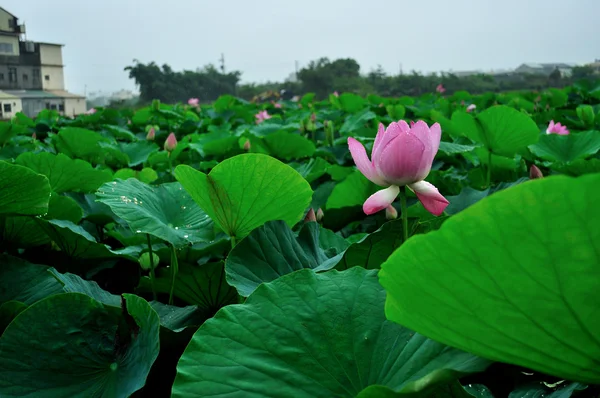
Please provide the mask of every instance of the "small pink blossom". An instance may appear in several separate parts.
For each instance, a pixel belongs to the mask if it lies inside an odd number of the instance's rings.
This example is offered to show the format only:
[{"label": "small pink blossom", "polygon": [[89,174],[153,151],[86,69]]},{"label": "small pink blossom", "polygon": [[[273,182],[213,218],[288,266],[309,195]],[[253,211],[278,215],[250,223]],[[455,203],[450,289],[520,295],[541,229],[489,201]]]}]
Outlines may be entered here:
[{"label": "small pink blossom", "polygon": [[475,104],[471,104],[466,108],[466,112],[470,112],[469,113],[476,109],[476,105]]},{"label": "small pink blossom", "polygon": [[278,109],[282,108],[282,104],[278,102],[274,104],[275,109],[276,108],[280,108]]},{"label": "small pink blossom", "polygon": [[334,91],[333,94],[335,97],[339,97],[339,93],[336,91]]},{"label": "small pink blossom", "polygon": [[251,148],[251,144],[250,140],[247,140],[244,144],[243,148],[244,148],[245,151],[249,151]]},{"label": "small pink blossom", "polygon": [[540,169],[535,165],[531,165],[530,170],[529,178],[532,179],[536,179],[543,178],[543,175]]},{"label": "small pink blossom", "polygon": [[353,137],[348,138],[349,149],[356,166],[363,175],[374,183],[385,188],[370,196],[363,205],[363,211],[369,215],[385,209],[392,204],[399,193],[401,186],[406,186],[414,192],[427,211],[436,216],[441,215],[449,203],[431,183],[424,181],[430,172],[433,160],[438,151],[441,137],[441,128],[438,122],[429,127],[424,121],[417,121],[412,128],[404,121],[393,122],[386,128],[380,123],[373,147],[370,160],[363,145]]},{"label": "small pink blossom", "polygon": [[562,123],[556,123],[552,120],[551,120],[546,130],[546,134],[550,134],[567,135],[570,133],[566,126],[562,125],[560,124]]},{"label": "small pink blossom", "polygon": [[256,121],[257,125],[265,120],[270,119],[271,117],[266,110],[264,110],[259,112],[255,115]]},{"label": "small pink blossom", "polygon": [[436,87],[436,91],[441,94],[442,94],[447,90],[442,86],[444,85],[440,84]]},{"label": "small pink blossom", "polygon": [[316,215],[314,209],[310,208],[310,209],[304,219],[305,224],[306,223],[311,222],[317,222]]},{"label": "small pink blossom", "polygon": [[89,115],[94,114],[98,111],[94,108],[92,108],[85,112],[85,114]]},{"label": "small pink blossom", "polygon": [[149,141],[154,141],[155,137],[155,128],[153,127],[151,127],[148,132],[146,138]]},{"label": "small pink blossom", "polygon": [[197,107],[199,104],[199,99],[197,98],[190,98],[188,101],[188,105]]}]

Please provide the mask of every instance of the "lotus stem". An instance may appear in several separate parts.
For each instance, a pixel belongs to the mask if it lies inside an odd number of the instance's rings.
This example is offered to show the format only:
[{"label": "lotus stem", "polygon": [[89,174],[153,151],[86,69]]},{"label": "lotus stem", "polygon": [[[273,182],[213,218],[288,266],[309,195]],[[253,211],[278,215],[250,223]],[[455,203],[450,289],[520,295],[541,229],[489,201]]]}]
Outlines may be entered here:
[{"label": "lotus stem", "polygon": [[406,186],[401,186],[400,189],[401,211],[402,225],[403,239],[403,243],[407,241],[408,237],[408,222],[407,205],[406,190]]},{"label": "lotus stem", "polygon": [[150,260],[150,277],[153,300],[157,301],[157,296],[155,284],[155,278],[156,280],[155,272],[155,268],[153,256],[153,252],[152,247],[150,234],[146,234],[147,236],[147,242]]}]

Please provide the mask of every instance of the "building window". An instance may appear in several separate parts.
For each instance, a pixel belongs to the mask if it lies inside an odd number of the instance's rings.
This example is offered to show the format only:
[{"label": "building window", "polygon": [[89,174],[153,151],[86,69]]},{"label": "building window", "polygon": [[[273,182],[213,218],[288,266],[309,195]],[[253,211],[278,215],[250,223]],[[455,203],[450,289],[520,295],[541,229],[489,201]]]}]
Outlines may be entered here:
[{"label": "building window", "polygon": [[3,106],[3,111],[6,113],[11,113],[12,111],[12,109],[11,104],[7,103],[6,102]]},{"label": "building window", "polygon": [[45,75],[45,80],[48,81],[50,80],[50,75]]},{"label": "building window", "polygon": [[65,111],[65,107],[64,104],[59,104],[58,109],[60,112],[64,112]]},{"label": "building window", "polygon": [[32,75],[33,85],[39,85],[41,76],[40,69],[33,69],[32,71]]},{"label": "building window", "polygon": [[0,73],[0,81],[4,81],[4,73]]},{"label": "building window", "polygon": [[57,105],[55,104],[50,104],[50,109],[53,110],[57,110]]},{"label": "building window", "polygon": [[28,80],[28,76],[27,74],[23,74],[23,75],[22,77],[24,82],[27,82]]},{"label": "building window", "polygon": [[14,51],[12,43],[0,43],[0,53],[6,53],[13,54]]},{"label": "building window", "polygon": [[14,18],[10,18],[8,22],[9,29],[10,28],[14,28],[16,27],[15,20]]},{"label": "building window", "polygon": [[17,69],[15,68],[9,68],[9,82],[17,82]]}]

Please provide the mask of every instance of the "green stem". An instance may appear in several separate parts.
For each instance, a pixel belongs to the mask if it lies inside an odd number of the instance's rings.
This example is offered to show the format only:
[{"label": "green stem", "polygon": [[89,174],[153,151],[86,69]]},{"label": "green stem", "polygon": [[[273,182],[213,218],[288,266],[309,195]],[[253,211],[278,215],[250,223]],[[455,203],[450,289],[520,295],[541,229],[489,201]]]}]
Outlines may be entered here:
[{"label": "green stem", "polygon": [[169,305],[173,305],[173,297],[176,280],[176,279],[178,272],[178,262],[176,250],[174,245],[172,245],[171,248],[171,268],[172,278],[170,290],[169,295]]},{"label": "green stem", "polygon": [[155,268],[153,256],[153,252],[152,247],[150,234],[147,234],[147,241],[149,253],[150,261],[150,277],[153,300],[157,301],[157,295],[155,285],[155,278],[156,280],[155,272]]},{"label": "green stem", "polygon": [[406,189],[405,185],[400,187],[401,210],[402,225],[403,237],[403,242],[406,242],[408,238],[408,221],[407,206]]},{"label": "green stem", "polygon": [[488,151],[488,161],[487,170],[486,185],[488,188],[491,187],[491,180],[492,160],[492,155],[491,151]]},{"label": "green stem", "polygon": [[233,249],[234,248],[236,244],[236,240],[235,236],[231,236],[230,238],[231,244],[231,249]]},{"label": "green stem", "polygon": [[168,160],[170,172],[171,177],[174,178],[173,173],[173,169],[171,157],[171,153],[169,151],[168,156]]}]

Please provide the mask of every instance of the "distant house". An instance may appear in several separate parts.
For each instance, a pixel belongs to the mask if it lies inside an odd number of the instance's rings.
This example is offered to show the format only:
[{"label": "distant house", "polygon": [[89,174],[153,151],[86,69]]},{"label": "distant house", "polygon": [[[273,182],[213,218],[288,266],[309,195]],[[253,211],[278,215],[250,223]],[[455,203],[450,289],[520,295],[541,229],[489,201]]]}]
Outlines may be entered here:
[{"label": "distant house", "polygon": [[0,103],[1,117],[5,119],[11,117],[7,115],[16,113],[12,109],[21,109],[27,115],[33,117],[43,109],[54,109],[66,116],[73,116],[87,111],[85,97],[70,93],[65,90],[62,50],[63,45],[59,44],[28,41],[24,40],[25,25],[19,23],[18,18],[0,7]]},{"label": "distant house", "polygon": [[567,77],[571,75],[572,71],[573,65],[568,64],[564,63],[524,63],[515,69],[515,73],[528,74],[535,74],[549,76],[557,69],[561,74],[561,76]]},{"label": "distant house", "polygon": [[595,74],[600,74],[600,59],[595,59],[595,61],[591,63],[584,65],[588,67],[589,67],[593,70]]}]

